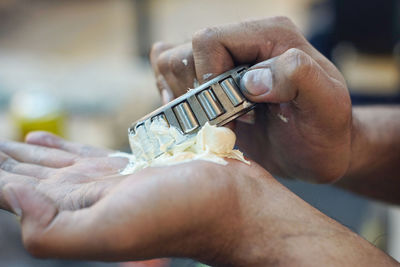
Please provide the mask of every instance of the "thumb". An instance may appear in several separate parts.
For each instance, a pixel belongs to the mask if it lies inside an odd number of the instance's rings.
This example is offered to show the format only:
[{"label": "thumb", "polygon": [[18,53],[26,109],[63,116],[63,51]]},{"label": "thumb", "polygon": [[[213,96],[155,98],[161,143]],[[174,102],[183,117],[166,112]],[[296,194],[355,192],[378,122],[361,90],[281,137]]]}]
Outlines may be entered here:
[{"label": "thumb", "polygon": [[62,257],[67,258],[71,257],[78,258],[90,255],[93,257],[99,257],[98,253],[99,247],[104,249],[104,231],[97,230],[101,224],[93,224],[93,214],[91,209],[84,209],[76,211],[58,211],[52,201],[31,186],[16,184],[9,184],[3,190],[4,198],[11,209],[15,214],[21,218],[21,222],[23,242],[27,250],[35,257],[44,258],[52,257],[58,258]]},{"label": "thumb", "polygon": [[26,185],[16,184],[9,184],[3,188],[4,197],[11,209],[17,216],[21,217],[21,220],[25,223],[34,222],[39,226],[44,226],[48,224],[54,217],[57,213],[57,209],[54,204],[50,200],[40,193],[36,191],[34,187]]},{"label": "thumb", "polygon": [[241,86],[244,94],[252,101],[262,103],[284,103],[294,101],[300,110],[317,110],[322,112],[328,106],[335,106],[339,107],[343,104],[350,101],[345,84],[332,77],[311,57],[301,50],[292,48],[281,55],[255,65],[244,75],[241,81]]},{"label": "thumb", "polygon": [[23,241],[29,251],[34,254],[29,246],[32,242],[30,240],[49,225],[57,214],[58,211],[52,201],[37,191],[34,187],[18,184],[11,184],[6,186],[3,190],[4,197],[13,212],[21,218]]}]

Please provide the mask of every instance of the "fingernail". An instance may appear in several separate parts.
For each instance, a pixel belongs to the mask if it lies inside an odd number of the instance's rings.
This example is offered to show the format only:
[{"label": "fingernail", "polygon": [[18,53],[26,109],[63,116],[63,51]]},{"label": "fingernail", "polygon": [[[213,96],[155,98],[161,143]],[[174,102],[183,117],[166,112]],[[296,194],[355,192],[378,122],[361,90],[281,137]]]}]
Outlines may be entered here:
[{"label": "fingernail", "polygon": [[12,210],[17,216],[21,217],[22,215],[22,209],[21,209],[19,201],[15,192],[12,188],[6,187],[8,188],[3,189],[3,193],[6,200],[10,206]]},{"label": "fingernail", "polygon": [[167,89],[162,89],[161,92],[162,101],[165,105],[166,104],[173,100],[173,95],[171,91]]},{"label": "fingernail", "polygon": [[241,86],[244,91],[250,95],[257,96],[264,94],[270,91],[271,90],[273,85],[272,74],[271,70],[268,68],[263,68],[261,69],[256,69],[246,72],[241,80]]}]

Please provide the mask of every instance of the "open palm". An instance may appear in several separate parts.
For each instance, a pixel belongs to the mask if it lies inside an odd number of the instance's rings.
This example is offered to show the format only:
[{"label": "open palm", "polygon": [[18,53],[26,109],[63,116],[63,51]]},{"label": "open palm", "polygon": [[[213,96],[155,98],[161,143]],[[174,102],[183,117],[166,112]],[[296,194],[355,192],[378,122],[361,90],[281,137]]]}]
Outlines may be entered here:
[{"label": "open palm", "polygon": [[[24,244],[29,252],[37,257],[119,261],[148,259],[172,256],[193,258],[216,266],[268,266],[281,257],[283,264],[287,258],[308,266],[315,265],[315,252],[321,261],[318,265],[381,266],[394,262],[364,240],[310,206],[276,181],[269,173],[253,162],[251,166],[235,160],[228,160],[228,165],[224,166],[204,161],[195,161],[168,167],[148,168],[134,174],[123,176],[117,172],[126,165],[126,159],[107,157],[111,151],[71,143],[45,133],[34,133],[27,138],[28,144],[0,141],[1,158],[0,189],[0,208],[10,210],[21,217],[22,233]],[[332,257],[327,251],[336,251],[339,256]],[[302,246],[298,246],[297,237],[301,238]],[[336,263],[326,265],[327,259]],[[365,258],[366,252],[373,256]]]},{"label": "open palm", "polygon": [[[177,255],[196,258],[206,261],[214,257],[230,236],[209,242],[216,236],[228,229],[223,221],[237,217],[238,188],[248,188],[240,184],[242,180],[248,183],[259,183],[267,173],[255,164],[251,167],[236,160],[228,160],[229,164],[225,166],[203,161],[196,161],[171,167],[149,168],[131,175],[120,176],[119,172],[127,163],[127,159],[107,156],[114,152],[69,142],[48,133],[36,132],[27,137],[27,144],[8,141],[0,141],[1,160],[0,185],[0,208],[11,211],[21,216],[23,238],[26,248],[37,257],[76,258],[103,260],[134,260]],[[199,247],[206,247],[214,253],[198,255]],[[250,176],[258,178],[246,179]]]},{"label": "open palm", "polygon": [[[110,158],[108,156],[112,151],[69,142],[48,133],[42,132],[37,132],[30,134],[27,138],[27,144],[20,143],[9,141],[0,141],[0,189],[9,183],[29,185],[35,188],[54,201],[58,208],[64,210],[64,209],[71,210],[90,206],[99,199],[109,190],[125,177],[118,173],[127,163],[127,159],[121,158]],[[1,189],[0,192],[0,208],[9,209],[1,195]]]}]

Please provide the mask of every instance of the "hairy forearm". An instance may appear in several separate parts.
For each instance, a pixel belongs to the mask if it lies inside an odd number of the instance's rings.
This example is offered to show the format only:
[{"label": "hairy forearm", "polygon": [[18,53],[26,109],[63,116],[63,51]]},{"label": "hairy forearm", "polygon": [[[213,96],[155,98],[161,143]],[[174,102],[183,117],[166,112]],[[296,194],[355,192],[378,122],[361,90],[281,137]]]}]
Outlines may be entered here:
[{"label": "hairy forearm", "polygon": [[340,224],[321,214],[314,214],[314,216],[310,216],[309,221],[302,221],[298,222],[282,219],[276,224],[264,225],[270,230],[264,231],[270,234],[258,233],[257,238],[253,239],[255,241],[249,243],[245,242],[246,249],[241,253],[236,254],[232,263],[226,265],[222,264],[221,266],[247,266],[251,267],[266,266],[400,266],[395,260],[356,234]]},{"label": "hairy forearm", "polygon": [[363,195],[394,203],[400,203],[400,196],[397,191],[400,186],[400,106],[392,106],[386,107],[378,106],[376,107],[361,107],[353,109],[352,154],[349,169],[346,174],[337,184],[344,188]]},{"label": "hairy forearm", "polygon": [[[236,242],[232,243],[234,248],[229,256],[225,255],[224,259],[231,259],[230,263],[214,264],[218,266],[249,266],[253,267],[262,266],[399,266],[396,261],[344,226],[328,217],[317,210],[278,183],[275,179],[265,176],[266,183],[257,186],[258,197],[254,197],[257,193],[252,192],[251,205],[255,208],[235,211],[243,215],[242,219],[234,220],[235,223],[241,222],[239,227],[235,230]],[[250,206],[245,199],[244,207]]]}]

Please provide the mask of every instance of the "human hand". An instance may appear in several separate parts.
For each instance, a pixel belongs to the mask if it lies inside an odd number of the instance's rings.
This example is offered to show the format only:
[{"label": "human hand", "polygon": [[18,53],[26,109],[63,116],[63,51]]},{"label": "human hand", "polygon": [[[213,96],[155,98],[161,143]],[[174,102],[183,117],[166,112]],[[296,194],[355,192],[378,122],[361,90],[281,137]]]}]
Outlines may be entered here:
[{"label": "human hand", "polygon": [[[249,173],[248,166],[231,160],[228,167],[205,162],[198,162],[166,168],[147,169],[137,174],[123,177],[116,173],[127,164],[125,159],[107,157],[112,151],[104,150],[69,142],[48,133],[39,132],[30,134],[27,138],[28,144],[5,141],[0,141],[1,161],[0,192],[1,208],[9,210],[21,217],[24,243],[33,256],[44,257],[79,258],[101,260],[131,260],[164,256],[171,252],[206,260],[211,259],[213,254],[204,255],[198,251],[201,247],[215,246],[212,253],[218,254],[220,250],[232,237],[231,233],[220,239],[223,222],[232,220],[224,214],[236,214],[236,178],[231,177],[233,173],[231,168],[237,168],[236,172],[243,174],[243,166],[248,174],[261,170],[256,165]],[[190,242],[190,246],[183,245]]]},{"label": "human hand", "polygon": [[236,121],[235,129],[238,136],[239,147],[251,158],[255,159],[274,175],[302,179],[315,182],[333,182],[341,178],[347,171],[350,163],[351,151],[350,147],[352,126],[351,104],[346,84],[341,74],[332,63],[311,46],[292,22],[286,18],[277,17],[209,28],[195,33],[191,43],[177,46],[160,43],[154,45],[151,54],[152,64],[164,101],[168,101],[192,88],[194,79],[203,82],[238,65],[245,64],[255,64],[242,79],[242,86],[247,89],[246,96],[252,101],[261,103],[256,110],[256,121],[254,126]]},{"label": "human hand", "polygon": [[[48,146],[53,149],[14,143],[1,142],[1,150],[16,158],[3,161],[1,179],[3,186],[2,207],[8,207],[21,218],[23,240],[27,250],[37,257],[119,261],[145,259],[172,256],[193,258],[216,266],[267,266],[276,264],[325,265],[383,265],[396,264],[392,259],[344,227],[317,211],[277,182],[269,173],[253,162],[250,166],[234,160],[228,160],[228,165],[224,166],[204,161],[198,161],[161,168],[148,168],[134,174],[123,177],[108,176],[126,164],[114,158],[104,158],[110,152],[64,141],[51,135],[35,133],[27,138],[29,142]],[[29,170],[33,173],[50,175],[34,182],[25,174]],[[90,187],[89,183],[95,183],[100,190]],[[53,184],[53,186],[39,186],[43,183]],[[106,179],[111,182],[103,184]]]},{"label": "human hand", "polygon": [[9,141],[0,141],[0,203],[0,208],[10,210],[2,195],[1,189],[11,183],[16,184],[30,185],[38,191],[53,200],[58,209],[63,210],[73,210],[88,207],[99,200],[105,194],[121,181],[124,177],[118,173],[122,169],[127,165],[127,159],[121,158],[112,158],[108,157],[113,151],[69,142],[51,134],[43,132],[35,132],[28,135],[26,140],[28,144],[20,143]]}]

